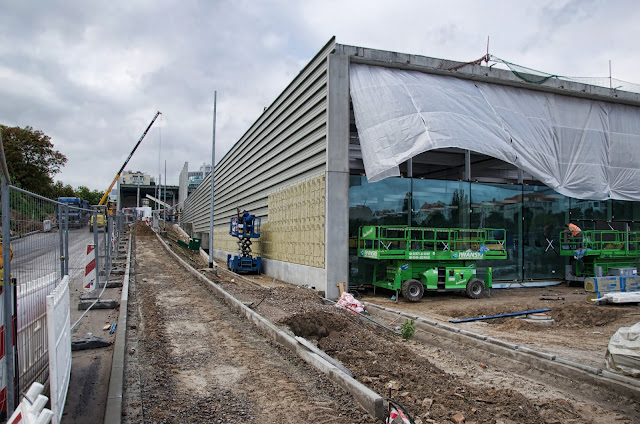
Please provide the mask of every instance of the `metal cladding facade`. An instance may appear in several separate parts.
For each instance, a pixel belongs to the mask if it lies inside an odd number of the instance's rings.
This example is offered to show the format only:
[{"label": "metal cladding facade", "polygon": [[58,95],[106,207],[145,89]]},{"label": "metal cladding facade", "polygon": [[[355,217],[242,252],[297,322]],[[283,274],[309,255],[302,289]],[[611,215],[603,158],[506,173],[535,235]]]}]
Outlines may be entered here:
[{"label": "metal cladding facade", "polygon": [[[269,215],[269,196],[278,191],[325,175],[326,168],[328,75],[328,56],[334,48],[335,43],[333,38],[312,60],[265,111],[242,137],[215,166],[214,251],[228,251],[230,245],[224,236],[228,237],[229,218],[236,214],[236,208],[246,209],[262,219],[268,229]],[[210,174],[185,201],[181,220],[183,227],[193,234],[204,234],[209,232],[209,216],[211,185]],[[254,250],[265,254],[257,242]],[[223,257],[222,252],[216,252],[218,257]]]}]

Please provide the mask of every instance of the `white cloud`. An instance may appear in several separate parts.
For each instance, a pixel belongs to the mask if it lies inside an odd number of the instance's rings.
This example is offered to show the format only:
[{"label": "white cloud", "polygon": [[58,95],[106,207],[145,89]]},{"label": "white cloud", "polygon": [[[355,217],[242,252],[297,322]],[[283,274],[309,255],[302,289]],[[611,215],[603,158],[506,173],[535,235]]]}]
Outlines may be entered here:
[{"label": "white cloud", "polygon": [[105,189],[157,110],[163,112],[127,168],[157,175],[166,160],[169,182],[175,183],[185,160],[194,168],[210,160],[213,92],[218,91],[217,158],[221,158],[325,43],[335,34],[339,43],[458,60],[474,60],[485,54],[487,37],[491,37],[490,52],[509,61],[560,75],[607,76],[609,59],[613,61],[614,77],[634,81],[638,60],[634,55],[636,40],[640,39],[639,10],[634,1],[613,1],[543,0],[535,3],[503,0],[489,2],[408,0],[403,2],[326,0],[292,1],[138,1],[84,2],[62,1],[50,2],[3,2],[0,23],[0,124],[32,126],[50,135],[55,146],[70,159],[58,179],[75,186]]}]

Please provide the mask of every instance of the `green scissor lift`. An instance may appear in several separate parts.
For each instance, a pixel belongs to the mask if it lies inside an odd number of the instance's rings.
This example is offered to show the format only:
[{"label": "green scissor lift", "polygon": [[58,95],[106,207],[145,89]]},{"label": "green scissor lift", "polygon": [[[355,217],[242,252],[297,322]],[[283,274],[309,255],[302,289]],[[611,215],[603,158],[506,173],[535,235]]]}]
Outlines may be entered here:
[{"label": "green scissor lift", "polygon": [[570,266],[570,272],[565,273],[567,281],[582,281],[586,277],[597,277],[609,274],[611,268],[637,268],[640,261],[640,231],[592,230],[586,230],[573,237],[567,232],[560,232],[560,255],[574,257],[574,261]]},{"label": "green scissor lift", "polygon": [[490,259],[506,259],[507,255],[504,245],[506,234],[505,229],[461,229],[429,228],[402,226],[364,226],[359,228],[358,249],[358,256],[374,262],[374,286],[380,287],[396,291],[396,298],[399,291],[409,301],[417,301],[421,299],[425,290],[440,291],[464,290],[469,298],[479,298],[492,287],[492,268],[487,268],[485,283],[476,278],[476,265],[479,260]]}]

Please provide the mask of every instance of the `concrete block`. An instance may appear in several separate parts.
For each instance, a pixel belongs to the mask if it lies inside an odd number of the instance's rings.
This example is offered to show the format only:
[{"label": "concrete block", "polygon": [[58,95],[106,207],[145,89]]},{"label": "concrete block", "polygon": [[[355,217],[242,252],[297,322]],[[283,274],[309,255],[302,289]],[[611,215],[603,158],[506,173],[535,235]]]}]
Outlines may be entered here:
[{"label": "concrete block", "polygon": [[111,345],[110,341],[91,335],[89,335],[82,338],[76,339],[72,339],[72,351],[100,348],[107,347]]},{"label": "concrete block", "polygon": [[636,387],[640,387],[640,381],[637,379],[607,370],[602,370],[602,377],[620,382]]},{"label": "concrete block", "polygon": [[555,362],[573,367],[594,375],[600,375],[604,372],[602,369],[582,364],[571,361],[559,357],[555,358]]},{"label": "concrete block", "polygon": [[490,343],[496,344],[496,345],[508,348],[509,349],[517,350],[519,346],[515,344],[511,343],[498,339],[487,337],[486,341]]},{"label": "concrete block", "polygon": [[541,358],[552,361],[556,359],[556,355],[551,354],[534,350],[527,347],[521,346],[519,346],[518,349],[519,352],[525,353],[536,356],[540,358]]},{"label": "concrete block", "polygon": [[88,300],[81,300],[78,304],[78,310],[85,310],[90,307],[93,309],[116,309],[119,305],[118,301],[111,299],[102,299],[97,302],[94,306],[91,306],[94,301]]}]

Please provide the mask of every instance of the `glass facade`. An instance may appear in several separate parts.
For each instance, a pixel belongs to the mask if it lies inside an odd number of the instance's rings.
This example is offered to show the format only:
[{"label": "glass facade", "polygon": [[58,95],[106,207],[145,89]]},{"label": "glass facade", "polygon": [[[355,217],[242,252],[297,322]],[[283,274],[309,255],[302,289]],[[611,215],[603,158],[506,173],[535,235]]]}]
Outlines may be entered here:
[{"label": "glass facade", "polygon": [[564,267],[569,258],[559,256],[559,235],[565,223],[573,222],[585,230],[597,229],[640,230],[640,202],[579,200],[564,196],[545,186],[513,184],[499,184],[477,183],[462,181],[401,178],[388,178],[376,183],[368,183],[366,176],[352,175],[350,179],[349,199],[350,283],[355,285],[371,282],[372,276],[370,266],[357,257],[356,245],[359,227],[363,225],[407,225],[423,227],[458,228],[503,228],[507,231],[504,241],[508,255],[507,260],[483,261],[478,270],[480,278],[484,277],[485,267],[492,266],[495,281],[518,281],[559,279],[564,277]]}]

